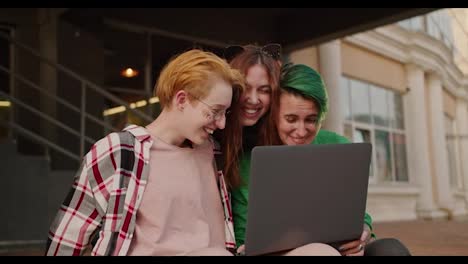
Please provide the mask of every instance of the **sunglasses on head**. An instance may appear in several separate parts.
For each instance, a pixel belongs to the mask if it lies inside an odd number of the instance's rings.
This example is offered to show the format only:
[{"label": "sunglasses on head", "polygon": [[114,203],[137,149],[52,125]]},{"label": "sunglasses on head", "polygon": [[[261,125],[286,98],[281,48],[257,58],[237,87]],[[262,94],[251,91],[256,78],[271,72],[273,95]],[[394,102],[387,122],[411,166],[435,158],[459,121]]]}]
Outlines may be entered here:
[{"label": "sunglasses on head", "polygon": [[[274,43],[269,43],[271,44],[267,44],[262,47],[255,47],[257,48],[259,52],[274,59],[275,60],[279,60],[281,56],[281,50],[282,48],[280,44]],[[233,45],[225,48],[224,53],[224,58],[229,62],[235,57],[246,50],[245,46]]]}]

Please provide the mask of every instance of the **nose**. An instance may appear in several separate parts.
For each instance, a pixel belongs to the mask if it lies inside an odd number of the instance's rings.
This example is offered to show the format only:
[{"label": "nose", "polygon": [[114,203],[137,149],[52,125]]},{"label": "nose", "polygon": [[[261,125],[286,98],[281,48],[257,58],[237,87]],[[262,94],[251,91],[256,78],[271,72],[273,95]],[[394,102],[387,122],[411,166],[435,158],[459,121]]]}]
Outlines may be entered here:
[{"label": "nose", "polygon": [[215,121],[216,127],[219,129],[224,129],[225,127],[226,122],[226,118],[225,114],[223,114],[220,119],[216,120]]},{"label": "nose", "polygon": [[252,88],[247,91],[247,102],[251,104],[257,104],[259,101],[257,90],[256,89],[252,89]]},{"label": "nose", "polygon": [[305,137],[307,135],[308,131],[308,129],[306,128],[304,123],[302,122],[301,121],[298,125],[297,129],[296,127],[296,132],[297,136],[301,137]]}]

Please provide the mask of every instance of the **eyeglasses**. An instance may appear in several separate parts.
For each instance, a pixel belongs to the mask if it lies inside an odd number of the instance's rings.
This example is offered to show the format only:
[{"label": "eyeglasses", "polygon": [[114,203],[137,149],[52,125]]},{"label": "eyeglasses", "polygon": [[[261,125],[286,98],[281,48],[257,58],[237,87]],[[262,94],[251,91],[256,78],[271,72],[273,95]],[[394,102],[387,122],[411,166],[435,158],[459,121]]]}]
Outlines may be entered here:
[{"label": "eyeglasses", "polygon": [[229,109],[223,110],[215,110],[213,106],[196,97],[192,95],[192,97],[193,97],[206,106],[210,109],[210,113],[208,117],[209,119],[213,121],[217,121],[221,119],[227,115],[229,115],[231,111]]},{"label": "eyeglasses", "polygon": [[250,46],[244,46],[234,45],[226,47],[224,51],[224,58],[229,62],[235,57],[246,50],[246,47],[252,47],[258,49],[259,52],[274,59],[275,60],[279,60],[281,57],[282,48],[280,44],[276,43],[270,43],[262,47]]}]

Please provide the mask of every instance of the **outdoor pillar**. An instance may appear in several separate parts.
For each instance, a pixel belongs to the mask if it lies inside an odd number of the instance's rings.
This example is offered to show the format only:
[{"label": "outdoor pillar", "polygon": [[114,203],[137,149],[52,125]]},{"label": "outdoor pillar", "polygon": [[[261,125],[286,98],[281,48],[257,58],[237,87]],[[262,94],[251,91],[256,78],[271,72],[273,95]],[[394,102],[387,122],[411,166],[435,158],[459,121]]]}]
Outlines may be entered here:
[{"label": "outdoor pillar", "polygon": [[[39,48],[41,56],[53,62],[57,62],[58,52],[57,40],[58,30],[58,15],[55,10],[48,8],[38,8],[39,40]],[[57,95],[57,69],[50,65],[41,61],[40,66],[40,87],[51,94]],[[57,105],[55,99],[54,99],[42,93],[39,95],[40,103],[40,110],[44,113],[56,119],[57,117]],[[41,130],[41,135],[52,142],[57,142],[57,137],[56,126],[51,124],[45,120],[41,120],[40,124]]]},{"label": "outdoor pillar", "polygon": [[458,98],[456,108],[456,119],[457,129],[456,133],[459,144],[460,150],[459,154],[460,154],[461,168],[461,172],[464,185],[465,200],[466,200],[468,204],[468,106],[467,102]]},{"label": "outdoor pillar", "polygon": [[342,98],[343,93],[340,92],[341,87],[340,83],[342,71],[341,64],[341,49],[339,40],[335,40],[318,46],[320,73],[324,80],[327,88],[329,104],[328,113],[323,123],[323,128],[333,131],[339,134],[344,134],[344,124],[343,103],[346,98]]},{"label": "outdoor pillar", "polygon": [[[147,99],[149,103],[149,99],[153,96],[153,92],[152,73],[153,75],[152,68],[153,59],[152,56],[152,36],[150,32],[146,32],[146,52],[144,76],[145,84],[144,82],[146,101]],[[153,116],[153,112],[152,109],[151,104],[148,103],[146,107],[146,112],[149,116]]]},{"label": "outdoor pillar", "polygon": [[454,205],[450,185],[447,144],[443,101],[443,94],[441,80],[439,76],[433,73],[428,76],[429,113],[428,113],[430,120],[430,126],[429,128],[431,132],[432,152],[433,157],[432,157],[436,187],[435,187],[438,206],[445,211],[452,212]]},{"label": "outdoor pillar", "polygon": [[415,183],[421,188],[416,207],[416,212],[420,218],[432,218],[432,214],[435,210],[433,198],[431,173],[430,166],[428,128],[426,116],[425,83],[423,70],[417,66],[412,64],[406,65],[407,77],[407,82],[409,91],[404,96],[404,103],[407,132],[407,141],[408,165],[410,181]]}]

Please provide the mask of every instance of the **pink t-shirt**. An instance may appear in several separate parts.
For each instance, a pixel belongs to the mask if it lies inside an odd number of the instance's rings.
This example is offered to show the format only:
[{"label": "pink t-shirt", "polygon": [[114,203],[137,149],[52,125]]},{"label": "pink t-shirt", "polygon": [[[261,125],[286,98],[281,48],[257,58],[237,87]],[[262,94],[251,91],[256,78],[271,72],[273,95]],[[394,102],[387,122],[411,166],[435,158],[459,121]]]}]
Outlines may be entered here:
[{"label": "pink t-shirt", "polygon": [[184,255],[192,251],[210,247],[225,248],[225,235],[223,210],[213,167],[213,150],[210,142],[191,148],[182,148],[168,144],[153,136],[154,141],[150,155],[150,168],[147,186],[143,196],[141,204],[136,216],[136,227],[128,255]]}]

